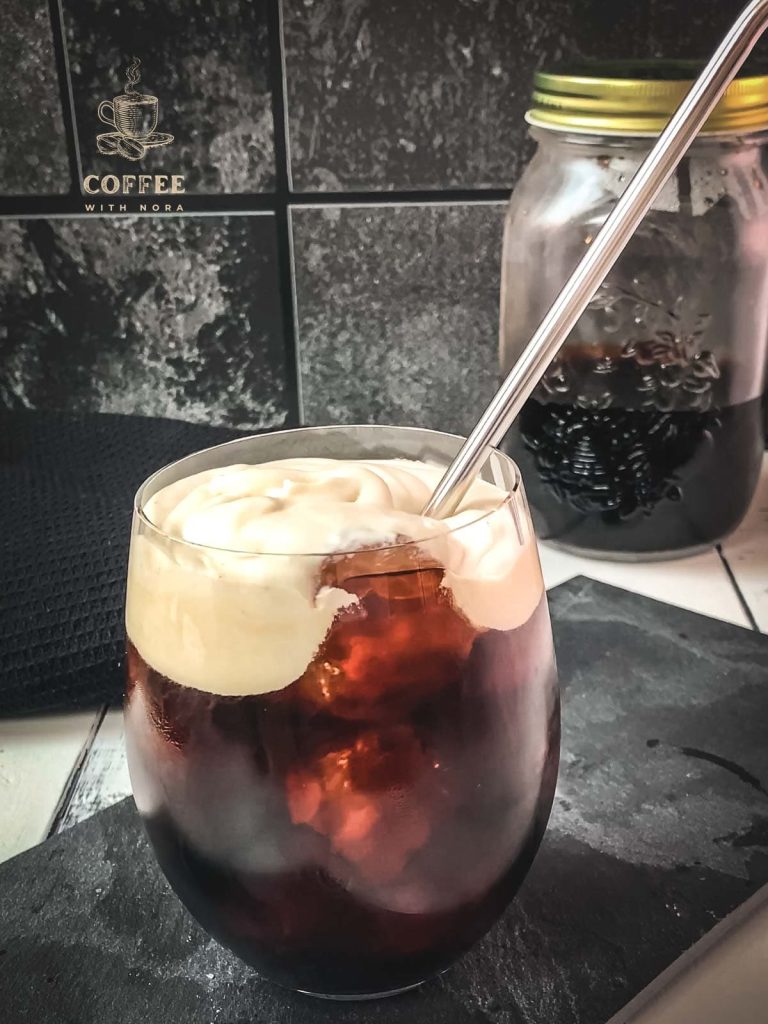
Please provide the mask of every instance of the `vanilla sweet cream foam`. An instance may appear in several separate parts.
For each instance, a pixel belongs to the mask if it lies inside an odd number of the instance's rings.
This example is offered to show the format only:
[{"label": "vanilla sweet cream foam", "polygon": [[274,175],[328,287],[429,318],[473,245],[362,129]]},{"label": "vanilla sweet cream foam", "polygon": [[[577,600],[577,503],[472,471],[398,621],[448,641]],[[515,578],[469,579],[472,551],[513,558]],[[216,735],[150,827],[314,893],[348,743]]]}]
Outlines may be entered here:
[{"label": "vanilla sweet cream foam", "polygon": [[213,469],[185,478],[158,491],[141,511],[148,524],[134,534],[129,565],[126,616],[127,634],[147,664],[178,683],[223,696],[275,692],[301,677],[336,619],[359,600],[341,587],[320,585],[320,570],[328,555],[413,541],[445,571],[442,584],[465,617],[479,629],[512,629],[525,623],[541,601],[543,586],[535,541],[525,517],[516,517],[503,490],[485,481],[475,481],[456,514],[441,521],[420,514],[445,469],[441,466],[408,460],[341,460],[306,458]]}]

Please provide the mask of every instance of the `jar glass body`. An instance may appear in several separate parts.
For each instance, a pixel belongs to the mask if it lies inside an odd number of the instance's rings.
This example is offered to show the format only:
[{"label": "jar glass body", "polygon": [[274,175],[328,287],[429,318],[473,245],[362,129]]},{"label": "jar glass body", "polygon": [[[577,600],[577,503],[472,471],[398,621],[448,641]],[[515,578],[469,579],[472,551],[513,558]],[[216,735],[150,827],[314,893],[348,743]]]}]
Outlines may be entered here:
[{"label": "jar glass body", "polygon": [[[695,144],[661,194],[548,371],[505,442],[522,470],[539,538],[600,557],[636,559],[671,557],[705,548],[731,532],[741,520],[755,491],[763,450],[760,404],[765,382],[768,329],[768,181],[764,169],[765,133],[741,137],[704,137]],[[586,136],[535,128],[538,148],[511,200],[506,219],[502,276],[501,367],[508,372],[649,150],[653,139]]]}]

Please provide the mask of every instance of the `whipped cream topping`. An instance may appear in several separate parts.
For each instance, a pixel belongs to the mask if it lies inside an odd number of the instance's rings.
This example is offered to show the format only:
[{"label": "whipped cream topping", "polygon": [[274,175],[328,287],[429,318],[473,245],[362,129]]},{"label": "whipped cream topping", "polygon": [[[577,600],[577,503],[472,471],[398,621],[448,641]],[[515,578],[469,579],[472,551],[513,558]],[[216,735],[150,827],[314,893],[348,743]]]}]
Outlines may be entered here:
[{"label": "whipped cream topping", "polygon": [[442,466],[407,460],[339,460],[308,458],[212,469],[181,480],[158,491],[146,504],[143,515],[159,532],[141,524],[131,547],[126,612],[127,633],[141,655],[153,668],[181,684],[227,696],[277,691],[302,676],[338,615],[359,600],[342,587],[321,586],[320,571],[328,555],[415,541],[427,557],[445,568],[442,586],[451,592],[455,605],[477,629],[511,629],[525,623],[540,602],[543,586],[535,541],[525,518],[514,514],[503,490],[483,480],[475,481],[456,514],[441,521],[423,517],[420,512],[443,473]]}]

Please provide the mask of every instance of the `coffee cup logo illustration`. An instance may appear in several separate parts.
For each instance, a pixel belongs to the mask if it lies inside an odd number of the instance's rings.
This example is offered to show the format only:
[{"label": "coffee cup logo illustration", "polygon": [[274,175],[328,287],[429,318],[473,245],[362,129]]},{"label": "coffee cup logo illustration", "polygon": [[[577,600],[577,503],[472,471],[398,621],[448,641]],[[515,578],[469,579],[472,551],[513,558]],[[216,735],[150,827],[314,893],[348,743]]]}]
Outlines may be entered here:
[{"label": "coffee cup logo illustration", "polygon": [[108,101],[102,101],[98,108],[98,116],[101,121],[112,127],[113,131],[97,134],[97,146],[100,154],[112,156],[120,156],[133,161],[138,161],[145,157],[149,149],[165,146],[174,141],[174,135],[157,130],[159,115],[159,105],[157,96],[140,92],[137,87],[141,77],[139,70],[142,62],[134,56],[126,71],[126,85],[123,93]]}]

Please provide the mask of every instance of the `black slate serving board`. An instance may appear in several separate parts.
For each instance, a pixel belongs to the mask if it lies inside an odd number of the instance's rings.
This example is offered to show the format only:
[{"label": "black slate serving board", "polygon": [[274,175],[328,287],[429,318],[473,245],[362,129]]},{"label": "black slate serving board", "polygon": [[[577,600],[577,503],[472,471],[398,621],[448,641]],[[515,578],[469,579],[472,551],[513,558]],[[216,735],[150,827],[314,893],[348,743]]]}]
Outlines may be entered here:
[{"label": "black slate serving board", "polygon": [[768,638],[581,578],[558,588],[550,594],[564,694],[563,764],[552,823],[530,876],[502,921],[455,968],[415,992],[385,1001],[349,1004],[329,1003],[289,993],[263,981],[204,934],[180,906],[157,870],[129,799],[0,867],[0,1016],[4,1024],[309,1024],[323,1021],[392,1024],[602,1024],[697,939],[768,880]]}]

